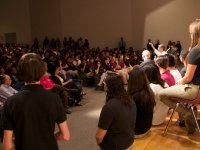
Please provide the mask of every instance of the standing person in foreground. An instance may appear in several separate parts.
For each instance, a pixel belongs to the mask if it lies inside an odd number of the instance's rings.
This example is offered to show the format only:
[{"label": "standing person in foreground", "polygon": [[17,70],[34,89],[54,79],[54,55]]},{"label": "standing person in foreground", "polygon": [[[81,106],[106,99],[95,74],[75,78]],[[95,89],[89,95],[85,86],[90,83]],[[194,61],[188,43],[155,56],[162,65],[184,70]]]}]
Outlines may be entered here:
[{"label": "standing person in foreground", "polygon": [[[12,150],[15,146],[15,150],[58,150],[58,146],[56,140],[63,140],[68,141],[70,137],[68,127],[66,121],[66,116],[61,101],[57,95],[46,90],[40,84],[40,78],[44,75],[45,71],[45,65],[40,57],[33,53],[29,53],[22,56],[18,64],[18,71],[20,79],[26,83],[25,87],[19,92],[7,100],[4,106],[3,115],[3,124],[4,129],[3,146],[3,150]],[[59,131],[54,136],[55,123],[59,124],[58,125]],[[15,138],[13,147],[13,134]]]},{"label": "standing person in foreground", "polygon": [[[159,94],[160,98],[160,100],[164,102],[167,105],[172,108],[175,107],[176,103],[177,102],[170,98],[172,98],[172,97],[188,99],[189,100],[194,100],[196,97],[199,90],[200,82],[200,19],[196,19],[193,23],[190,24],[189,29],[191,37],[191,44],[188,56],[188,60],[186,72],[183,78],[178,81],[177,83],[178,84],[171,87],[161,90]],[[195,126],[191,112],[187,108],[180,104],[177,110],[179,112],[180,116],[182,116],[185,121],[185,124],[189,134],[191,134],[195,132]]]},{"label": "standing person in foreground", "polygon": [[134,140],[134,132],[136,116],[136,107],[134,101],[130,99],[125,89],[124,88],[123,80],[122,79],[119,75],[113,74],[112,75],[108,75],[108,76],[105,81],[104,88],[107,93],[106,103],[103,107],[100,115],[97,132],[96,133],[96,139],[97,143],[100,147],[103,150],[125,150],[129,148],[132,144]]}]

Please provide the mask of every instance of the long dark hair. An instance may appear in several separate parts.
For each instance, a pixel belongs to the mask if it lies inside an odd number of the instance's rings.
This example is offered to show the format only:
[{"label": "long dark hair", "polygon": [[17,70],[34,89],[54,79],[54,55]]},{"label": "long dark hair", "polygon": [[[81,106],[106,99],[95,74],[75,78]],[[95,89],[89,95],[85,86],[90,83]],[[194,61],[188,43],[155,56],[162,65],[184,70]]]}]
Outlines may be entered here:
[{"label": "long dark hair", "polygon": [[148,64],[150,65],[145,65],[143,68],[144,71],[146,75],[149,80],[150,83],[157,84],[161,85],[164,89],[165,85],[165,81],[161,79],[161,78],[160,74],[159,69],[156,65],[152,64]]},{"label": "long dark hair", "polygon": [[109,74],[106,78],[105,83],[108,89],[107,92],[106,102],[107,102],[111,99],[116,98],[123,102],[123,103],[127,105],[131,105],[133,102],[133,101],[129,96],[126,90],[125,90],[122,77],[114,73]]},{"label": "long dark hair", "polygon": [[141,67],[137,65],[135,65],[131,71],[129,73],[128,91],[128,92],[132,98],[134,95],[139,93],[142,97],[141,100],[141,104],[143,105],[147,104],[153,106],[155,103],[154,95],[152,90],[151,89],[149,85],[149,82],[147,78],[145,73]]}]

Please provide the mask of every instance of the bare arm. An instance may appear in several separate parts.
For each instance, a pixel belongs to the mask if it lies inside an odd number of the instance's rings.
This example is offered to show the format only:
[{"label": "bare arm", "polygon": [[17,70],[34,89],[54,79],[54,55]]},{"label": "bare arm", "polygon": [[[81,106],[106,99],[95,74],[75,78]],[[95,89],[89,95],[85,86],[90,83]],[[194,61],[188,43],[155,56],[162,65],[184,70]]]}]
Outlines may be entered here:
[{"label": "bare arm", "polygon": [[154,47],[153,43],[149,43],[155,52],[155,50],[158,50]]},{"label": "bare arm", "polygon": [[74,81],[71,79],[69,79],[69,80],[63,83],[62,85],[64,86]]},{"label": "bare arm", "polygon": [[153,49],[155,54],[158,56],[160,55],[160,52],[154,47],[153,43],[149,43]]},{"label": "bare arm", "polygon": [[100,128],[98,128],[96,134],[96,141],[99,146],[100,144],[103,140],[103,139],[107,132],[107,130],[104,130]]},{"label": "bare arm", "polygon": [[58,140],[69,141],[70,137],[69,129],[66,121],[65,121],[62,123],[58,124],[59,130],[55,135],[56,139]]},{"label": "bare arm", "polygon": [[9,130],[4,130],[3,143],[3,150],[13,150],[14,149],[13,146],[12,135],[13,137],[13,131]]},{"label": "bare arm", "polygon": [[187,67],[187,69],[184,77],[177,82],[177,84],[185,84],[191,82],[194,76],[195,71],[197,67],[197,65],[188,64]]}]

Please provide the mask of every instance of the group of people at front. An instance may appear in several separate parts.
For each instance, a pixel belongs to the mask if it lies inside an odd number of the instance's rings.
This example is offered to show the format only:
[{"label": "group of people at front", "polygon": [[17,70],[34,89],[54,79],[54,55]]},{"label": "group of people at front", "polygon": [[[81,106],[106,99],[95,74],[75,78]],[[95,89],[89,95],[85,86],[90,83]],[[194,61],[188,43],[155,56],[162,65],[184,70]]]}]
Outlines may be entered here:
[{"label": "group of people at front", "polygon": [[[96,136],[96,140],[102,150],[125,150],[130,148],[134,141],[134,138],[140,138],[147,135],[152,125],[159,125],[163,123],[170,108],[174,108],[177,102],[173,98],[181,98],[193,101],[196,98],[199,91],[200,81],[200,20],[198,19],[190,24],[189,29],[191,37],[191,43],[187,57],[185,57],[186,53],[183,51],[180,57],[185,65],[182,78],[174,63],[174,56],[170,55],[163,51],[156,50],[152,45],[157,57],[153,62],[151,58],[150,52],[146,50],[143,53],[144,62],[139,66],[135,65],[129,73],[128,87],[125,91],[122,75],[110,73],[104,81],[104,89],[107,93],[106,102],[101,111]],[[179,114],[179,120],[183,121],[189,134],[193,134],[195,131],[195,125],[193,117],[187,106],[181,104],[176,110]],[[162,46],[159,48],[162,50]]]},{"label": "group of people at front", "polygon": [[[152,125],[159,125],[163,123],[169,109],[174,107],[176,103],[171,97],[184,98],[190,100],[194,100],[199,90],[200,82],[200,20],[196,20],[190,25],[191,45],[186,58],[186,53],[181,54],[181,60],[185,65],[180,74],[177,69],[175,63],[175,56],[166,53],[162,45],[157,49],[151,44],[157,57],[152,61],[151,54],[148,50],[143,51],[142,56],[144,61],[139,65],[131,63],[131,59],[125,56],[125,60],[121,59],[115,64],[113,59],[105,59],[105,68],[101,69],[100,57],[95,67],[94,73],[99,74],[99,81],[98,85],[103,86],[106,93],[106,102],[102,109],[99,120],[96,136],[97,143],[102,150],[122,150],[129,149],[133,143],[135,138],[141,138],[148,134]],[[49,59],[50,64],[45,64],[45,59],[34,53],[23,54],[18,63],[18,77],[25,84],[19,92],[8,87],[11,79],[7,76],[3,76],[3,81],[7,89],[13,96],[9,97],[5,102],[2,116],[3,120],[4,135],[3,140],[3,147],[5,150],[13,148],[13,134],[14,136],[14,146],[16,150],[28,150],[43,149],[55,150],[59,148],[55,140],[62,140],[69,141],[70,135],[66,120],[66,115],[61,99],[63,91],[70,90],[65,86],[65,82],[71,83],[73,80],[62,81],[65,77],[58,75],[65,67],[69,68],[68,64],[61,63],[56,67],[52,63],[58,54],[56,50]],[[184,105],[180,105],[178,109],[180,121],[184,123],[189,134],[195,133],[195,125],[190,112]],[[86,73],[84,63],[78,70],[83,72],[86,78],[91,78],[90,69],[94,67],[89,65],[89,72]],[[49,76],[47,72],[47,65],[53,71],[54,82],[49,82]],[[54,135],[55,123],[58,124],[59,131]],[[80,63],[78,57],[74,61],[75,65]],[[76,70],[71,70],[70,75],[76,74]],[[49,56],[50,52],[46,52],[43,56]],[[90,64],[92,59],[84,59]],[[81,90],[75,90],[80,96]],[[138,55],[133,55],[136,61]],[[71,57],[66,60],[72,62]],[[128,67],[124,69],[125,63]],[[61,95],[53,94],[59,92]],[[75,104],[79,105],[80,100]],[[113,71],[113,66],[117,67]],[[68,75],[62,72],[62,75]]]}]

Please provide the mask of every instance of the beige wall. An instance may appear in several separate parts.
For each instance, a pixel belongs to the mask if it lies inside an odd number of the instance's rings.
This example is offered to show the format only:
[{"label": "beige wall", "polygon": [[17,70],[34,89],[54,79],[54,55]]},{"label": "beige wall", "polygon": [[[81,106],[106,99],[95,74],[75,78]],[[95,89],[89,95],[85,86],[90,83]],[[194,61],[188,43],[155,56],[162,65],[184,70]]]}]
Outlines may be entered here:
[{"label": "beige wall", "polygon": [[30,41],[31,35],[30,26],[30,22],[29,5],[27,0],[0,0],[0,38],[0,42],[4,42],[5,39],[4,34],[7,33],[16,33],[17,37],[17,42],[20,43],[29,43]]},{"label": "beige wall", "polygon": [[61,37],[61,23],[60,4],[60,0],[30,0],[30,13],[31,23],[32,39],[35,39],[33,38],[38,37],[38,38],[41,43],[46,35],[47,36],[50,38],[55,37]]},{"label": "beige wall", "polygon": [[118,46],[118,42],[121,36],[123,36],[129,46],[131,44],[133,37],[132,31],[133,27],[132,12],[131,4],[133,0],[81,0],[83,1],[77,0],[61,0],[62,27],[63,36],[71,36],[77,38],[79,37],[88,38],[90,42],[92,47],[97,46],[103,47],[108,46],[113,48]]},{"label": "beige wall", "polygon": [[4,0],[0,0],[0,16],[1,20],[0,25],[0,43],[2,40],[3,34],[7,32],[17,32],[17,42],[29,43],[36,35],[41,42],[45,36],[63,38],[64,36],[77,38],[79,37],[88,38],[91,44],[91,47],[96,47],[98,46],[103,47],[107,46],[116,48],[120,37],[123,36],[128,46],[132,46],[136,49],[140,49],[146,46],[147,39],[150,38],[154,41],[158,39],[163,43],[166,44],[169,39],[174,41],[179,40],[182,42],[184,49],[188,48],[189,42],[188,26],[190,22],[196,18],[199,18],[199,12],[200,0],[121,0],[82,0],[84,1],[76,0],[28,0]]},{"label": "beige wall", "polygon": [[189,24],[195,19],[200,17],[200,10],[199,12],[200,1],[198,0],[174,0],[164,5],[151,11],[147,14],[145,18],[144,35],[143,40],[142,38],[143,45],[145,45],[148,38],[152,38],[153,41],[155,41],[159,38],[162,43],[166,44],[170,39],[174,41],[180,40],[182,44],[184,49],[188,49],[190,41],[189,28]]}]

